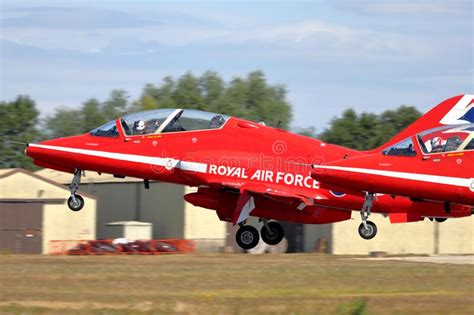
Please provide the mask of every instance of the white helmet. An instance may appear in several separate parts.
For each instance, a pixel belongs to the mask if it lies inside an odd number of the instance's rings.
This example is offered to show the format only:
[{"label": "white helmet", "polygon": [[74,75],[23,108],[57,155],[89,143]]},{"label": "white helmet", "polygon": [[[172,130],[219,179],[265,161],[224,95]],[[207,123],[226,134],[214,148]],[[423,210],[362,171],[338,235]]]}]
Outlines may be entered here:
[{"label": "white helmet", "polygon": [[441,137],[435,137],[431,140],[431,144],[433,148],[436,148],[442,146],[442,141],[443,141]]},{"label": "white helmet", "polygon": [[145,128],[145,122],[142,120],[138,121],[138,122],[136,126],[136,130],[139,131],[143,131]]}]

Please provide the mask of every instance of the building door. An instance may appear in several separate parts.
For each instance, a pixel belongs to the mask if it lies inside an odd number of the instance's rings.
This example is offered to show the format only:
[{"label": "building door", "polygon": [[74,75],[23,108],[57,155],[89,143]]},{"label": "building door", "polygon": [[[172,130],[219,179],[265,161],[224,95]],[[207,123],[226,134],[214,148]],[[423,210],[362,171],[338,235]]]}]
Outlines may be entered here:
[{"label": "building door", "polygon": [[5,203],[0,201],[0,251],[4,251],[4,250],[19,254],[42,254],[42,226],[43,208],[41,203]]}]

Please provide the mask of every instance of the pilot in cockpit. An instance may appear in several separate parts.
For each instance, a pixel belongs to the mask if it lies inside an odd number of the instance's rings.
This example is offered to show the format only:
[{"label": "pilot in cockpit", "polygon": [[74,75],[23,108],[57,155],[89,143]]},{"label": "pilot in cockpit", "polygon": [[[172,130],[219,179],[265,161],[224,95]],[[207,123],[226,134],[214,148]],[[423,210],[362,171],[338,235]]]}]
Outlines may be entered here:
[{"label": "pilot in cockpit", "polygon": [[135,135],[144,134],[145,132],[145,121],[141,120],[137,120],[139,121],[135,121],[133,127],[133,134]]},{"label": "pilot in cockpit", "polygon": [[216,129],[221,127],[225,122],[225,120],[222,115],[215,115],[211,120],[209,125],[209,129]]},{"label": "pilot in cockpit", "polygon": [[434,137],[431,141],[431,148],[432,148],[430,153],[438,153],[443,151],[443,139],[440,137]]},{"label": "pilot in cockpit", "polygon": [[145,134],[152,134],[156,132],[160,126],[161,124],[158,119],[153,119],[149,121],[148,121],[145,128]]}]

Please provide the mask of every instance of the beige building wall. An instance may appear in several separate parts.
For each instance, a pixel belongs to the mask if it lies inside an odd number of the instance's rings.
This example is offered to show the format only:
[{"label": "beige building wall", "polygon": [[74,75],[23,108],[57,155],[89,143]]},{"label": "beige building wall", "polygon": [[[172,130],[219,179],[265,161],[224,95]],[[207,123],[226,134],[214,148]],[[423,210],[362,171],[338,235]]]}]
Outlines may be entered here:
[{"label": "beige building wall", "polygon": [[91,198],[84,198],[85,202],[85,206],[81,211],[75,212],[71,211],[66,204],[55,205],[47,204],[43,205],[43,253],[48,253],[51,240],[91,240],[95,239],[95,219],[96,200]]},{"label": "beige building wall", "polygon": [[18,171],[0,180],[0,199],[35,199],[39,201],[47,199],[63,199],[64,203],[60,204],[52,204],[44,203],[43,208],[43,253],[47,253],[49,246],[51,240],[86,240],[95,239],[96,201],[94,198],[83,195],[85,202],[84,208],[78,212],[71,211],[66,204],[66,201],[70,194],[67,188],[52,183],[23,171]]},{"label": "beige building wall", "polygon": [[442,254],[474,254],[474,216],[471,217],[450,219],[438,225],[439,227],[439,253]]},{"label": "beige building wall", "polygon": [[424,221],[409,223],[391,224],[388,218],[385,218],[379,214],[372,214],[370,218],[377,226],[378,230],[378,234],[371,240],[365,240],[360,237],[357,230],[361,221],[357,212],[353,212],[353,219],[347,221],[333,224],[332,233],[332,254],[344,254],[365,255],[374,251],[382,251],[391,254],[459,254],[474,253],[473,236],[474,221],[473,217],[450,219],[442,223],[436,223],[425,219]]},{"label": "beige building wall", "polygon": [[[220,221],[215,211],[195,206],[185,201],[184,212],[184,238],[195,240],[199,251],[213,248],[217,250],[225,245],[226,242],[227,228],[226,222]],[[196,192],[197,188],[185,187],[185,194]]]},{"label": "beige building wall", "polygon": [[360,237],[358,233],[358,228],[361,222],[359,212],[353,212],[351,220],[335,223],[333,229],[333,235],[332,254],[346,254],[365,255],[374,251],[382,251],[391,254],[430,254],[434,252],[434,240],[435,224],[428,220],[420,222],[412,223],[391,224],[389,218],[385,218],[379,214],[372,214],[369,219],[376,224],[378,229],[377,235],[372,240],[365,240]]}]

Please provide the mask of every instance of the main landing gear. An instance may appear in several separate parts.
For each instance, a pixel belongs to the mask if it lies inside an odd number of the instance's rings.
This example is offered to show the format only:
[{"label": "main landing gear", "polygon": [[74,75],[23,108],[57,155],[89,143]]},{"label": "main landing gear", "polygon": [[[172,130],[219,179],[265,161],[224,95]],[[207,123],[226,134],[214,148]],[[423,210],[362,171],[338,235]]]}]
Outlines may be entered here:
[{"label": "main landing gear", "polygon": [[439,223],[445,222],[447,219],[448,218],[436,217],[430,217],[429,220],[432,221],[434,220]]},{"label": "main landing gear", "polygon": [[[253,226],[247,225],[246,226],[244,222],[240,224],[239,223],[240,227],[236,234],[236,241],[239,246],[244,249],[247,250],[254,248],[259,242],[260,236],[257,229]],[[261,230],[261,237],[264,242],[269,245],[275,245],[281,242],[284,237],[284,229],[279,223],[274,221],[270,222],[266,219],[262,219],[264,224]]]},{"label": "main landing gear", "polygon": [[375,237],[377,233],[377,229],[376,224],[372,222],[367,220],[370,215],[373,204],[374,194],[372,193],[367,193],[365,197],[365,200],[362,208],[360,213],[361,215],[362,222],[359,226],[358,230],[359,234],[362,238],[367,240],[371,239]]},{"label": "main landing gear", "polygon": [[76,211],[80,211],[84,206],[84,201],[83,197],[77,194],[76,193],[79,186],[80,181],[82,173],[82,171],[78,169],[76,169],[74,173],[74,176],[72,181],[70,185],[70,191],[71,195],[68,200],[67,202],[69,209],[76,212]]}]

